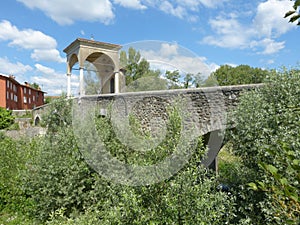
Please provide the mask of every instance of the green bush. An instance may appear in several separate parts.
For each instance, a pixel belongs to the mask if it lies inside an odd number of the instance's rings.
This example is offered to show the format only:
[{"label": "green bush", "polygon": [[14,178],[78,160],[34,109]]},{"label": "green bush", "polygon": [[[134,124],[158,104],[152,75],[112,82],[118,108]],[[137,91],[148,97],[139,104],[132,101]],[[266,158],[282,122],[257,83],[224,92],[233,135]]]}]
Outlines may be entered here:
[{"label": "green bush", "polygon": [[32,207],[32,202],[27,197],[22,187],[23,183],[23,174],[26,169],[27,160],[33,156],[32,150],[35,149],[35,142],[33,141],[29,143],[24,140],[13,140],[9,138],[4,135],[0,136],[0,144],[1,148],[0,153],[0,211],[5,209],[14,212],[25,212],[24,209]]},{"label": "green bush", "polygon": [[7,128],[8,127],[14,123],[14,115],[13,117],[12,112],[11,110],[7,110],[3,108],[0,107],[0,130],[3,129]]},{"label": "green bush", "polygon": [[6,128],[6,130],[20,130],[20,128],[19,123],[13,123],[13,124]]},{"label": "green bush", "polygon": [[[256,221],[260,217],[259,223],[272,224],[298,224],[300,215],[299,193],[300,189],[300,150],[300,138],[299,134],[300,126],[300,71],[295,69],[288,70],[284,69],[281,71],[272,71],[266,82],[264,87],[245,94],[240,99],[240,103],[233,117],[233,123],[237,126],[232,133],[232,141],[234,153],[241,157],[245,167],[252,171],[247,177],[250,189],[243,185],[245,191],[242,195],[246,198],[255,193],[256,197],[253,198],[257,213],[252,215],[251,213],[243,215]],[[240,176],[246,175],[242,170]]]},{"label": "green bush", "polygon": [[[234,197],[218,190],[218,180],[199,165],[205,150],[200,137],[198,143],[198,148],[188,164],[180,171],[169,179],[156,184],[132,187],[115,183],[100,176],[88,165],[78,147],[71,125],[55,120],[55,124],[45,137],[36,145],[37,155],[27,163],[28,170],[24,180],[24,189],[26,193],[34,203],[34,207],[31,212],[42,221],[48,220],[47,224],[184,224],[222,224],[229,223],[234,217]],[[115,156],[132,164],[154,163],[172,152],[177,139],[180,120],[177,113],[170,113],[169,136],[158,148],[161,152],[155,152],[146,156],[143,161],[130,151],[126,152],[124,148],[114,134],[109,117],[105,118],[98,118],[99,134],[106,144],[109,151],[114,152]],[[57,111],[57,115],[61,116],[66,114]],[[67,108],[62,112],[71,112]]]},{"label": "green bush", "polygon": [[50,213],[65,206],[67,215],[70,215],[73,210],[77,210],[82,211],[86,204],[90,204],[88,195],[93,186],[93,173],[82,158],[78,149],[71,129],[63,129],[45,137],[40,141],[37,147],[37,156],[28,162],[28,171],[24,187],[27,194],[31,197],[35,204],[34,213],[40,220],[44,220],[48,218]]}]

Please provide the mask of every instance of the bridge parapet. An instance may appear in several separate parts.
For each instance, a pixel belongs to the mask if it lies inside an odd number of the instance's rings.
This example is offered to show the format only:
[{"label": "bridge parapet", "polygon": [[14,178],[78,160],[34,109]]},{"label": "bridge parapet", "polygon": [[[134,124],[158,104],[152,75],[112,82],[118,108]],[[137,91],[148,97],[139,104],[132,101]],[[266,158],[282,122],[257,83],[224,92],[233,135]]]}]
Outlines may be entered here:
[{"label": "bridge parapet", "polygon": [[119,114],[127,115],[132,114],[138,118],[142,126],[142,128],[146,130],[153,129],[153,124],[157,124],[159,126],[155,118],[166,120],[168,107],[175,106],[179,104],[184,105],[185,112],[187,112],[191,117],[189,122],[193,123],[196,121],[200,123],[201,131],[203,135],[212,131],[224,129],[226,128],[226,116],[227,112],[237,106],[239,97],[242,92],[261,87],[263,84],[252,84],[248,85],[226,86],[209,87],[190,89],[182,89],[159,91],[136,92],[113,94],[109,94],[93,96],[85,96],[81,97],[80,101],[96,101],[100,109],[100,114],[105,115],[110,105],[114,103],[115,107]]},{"label": "bridge parapet", "polygon": [[[206,166],[217,170],[216,158],[223,143],[223,131],[228,127],[227,120],[227,113],[238,105],[239,97],[242,92],[261,87],[264,84],[249,84],[251,85],[223,86],[192,89],[182,89],[161,91],[133,92],[129,93],[109,94],[93,96],[84,96],[74,101],[87,106],[97,104],[97,108],[99,115],[106,116],[109,109],[113,120],[118,123],[127,123],[129,119],[129,115],[133,115],[140,123],[142,131],[148,131],[153,137],[164,136],[163,129],[168,120],[168,110],[174,108],[179,108],[185,119],[182,125],[185,129],[195,126],[197,127],[197,134],[205,136],[205,140],[209,150],[206,158],[201,162]],[[125,136],[130,127],[127,126],[123,132]]]}]

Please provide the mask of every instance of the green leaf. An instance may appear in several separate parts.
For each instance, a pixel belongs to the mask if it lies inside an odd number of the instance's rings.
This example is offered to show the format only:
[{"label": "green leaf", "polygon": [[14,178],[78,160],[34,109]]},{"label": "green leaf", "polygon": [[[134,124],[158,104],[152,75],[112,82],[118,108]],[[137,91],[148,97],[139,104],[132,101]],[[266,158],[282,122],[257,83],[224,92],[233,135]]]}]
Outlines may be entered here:
[{"label": "green leaf", "polygon": [[266,167],[265,167],[267,171],[268,171],[273,175],[277,175],[278,169],[272,165],[266,165]]},{"label": "green leaf", "polygon": [[284,186],[288,185],[288,180],[285,178],[283,178],[279,180],[282,185]]},{"label": "green leaf", "polygon": [[297,10],[297,9],[300,5],[300,0],[296,0],[293,7],[294,7],[295,10]]},{"label": "green leaf", "polygon": [[300,15],[296,15],[292,17],[291,17],[289,21],[290,22],[292,23],[293,22],[300,18]]},{"label": "green leaf", "polygon": [[295,201],[295,202],[299,202],[299,198],[297,194],[295,193],[294,193],[288,197],[290,197],[290,199],[291,199]]},{"label": "green leaf", "polygon": [[293,165],[299,166],[300,164],[300,160],[298,160],[294,159],[293,161]]},{"label": "green leaf", "polygon": [[248,185],[250,188],[251,189],[255,191],[259,189],[258,188],[256,184],[252,182],[250,183],[248,183]]},{"label": "green leaf", "polygon": [[264,183],[260,181],[258,181],[259,187],[262,191],[267,191],[267,189]]},{"label": "green leaf", "polygon": [[296,12],[294,9],[293,11],[289,11],[285,14],[284,18],[288,17]]}]

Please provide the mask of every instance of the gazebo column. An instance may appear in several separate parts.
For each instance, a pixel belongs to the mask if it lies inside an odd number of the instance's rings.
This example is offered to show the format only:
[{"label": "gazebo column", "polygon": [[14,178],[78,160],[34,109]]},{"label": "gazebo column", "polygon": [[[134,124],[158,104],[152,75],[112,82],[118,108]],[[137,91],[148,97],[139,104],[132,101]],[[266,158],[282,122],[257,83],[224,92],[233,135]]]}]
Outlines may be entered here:
[{"label": "gazebo column", "polygon": [[71,96],[71,73],[67,73],[67,98],[70,98]]},{"label": "gazebo column", "polygon": [[84,84],[84,76],[83,69],[84,71],[83,67],[80,67],[79,70],[80,71],[79,78],[79,83],[80,91],[79,95],[82,96],[80,95],[85,95]]},{"label": "gazebo column", "polygon": [[115,93],[120,93],[120,84],[119,86],[120,82],[120,77],[119,72],[114,72],[114,77],[115,85],[114,83],[115,87]]}]

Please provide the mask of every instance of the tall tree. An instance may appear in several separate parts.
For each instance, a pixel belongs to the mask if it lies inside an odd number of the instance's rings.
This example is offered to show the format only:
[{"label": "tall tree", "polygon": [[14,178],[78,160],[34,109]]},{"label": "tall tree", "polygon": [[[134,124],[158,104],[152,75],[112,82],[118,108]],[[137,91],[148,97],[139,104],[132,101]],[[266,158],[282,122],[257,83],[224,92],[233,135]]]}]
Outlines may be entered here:
[{"label": "tall tree", "polygon": [[[251,215],[252,219],[262,218],[258,222],[249,220],[249,224],[299,224],[300,212],[300,137],[299,133],[300,123],[300,100],[299,96],[300,90],[300,70],[286,70],[280,71],[271,71],[263,87],[243,94],[240,98],[238,107],[234,111],[229,123],[235,123],[235,129],[231,129],[231,138],[232,150],[236,155],[240,156],[245,169],[239,173],[244,177],[248,167],[252,173],[245,176],[254,192],[248,189],[244,194],[240,194],[241,187],[238,188],[239,196],[251,196],[251,201],[254,200],[252,206],[256,206],[256,213]],[[251,210],[245,210],[248,217]]]},{"label": "tall tree", "polygon": [[128,49],[128,53],[124,51],[120,51],[120,61],[121,67],[125,68],[126,83],[127,85],[136,80],[144,76],[155,75],[157,75],[157,73],[151,73],[150,66],[149,62],[146,59],[142,58],[140,52],[131,47]]},{"label": "tall tree", "polygon": [[34,83],[30,84],[30,88],[31,87],[35,89],[40,89],[39,83],[38,85],[35,81]]},{"label": "tall tree", "polygon": [[187,73],[184,78],[184,88],[190,88],[192,86],[194,79],[195,79],[193,74],[191,73]]},{"label": "tall tree", "polygon": [[193,77],[193,81],[192,81],[194,86],[197,88],[199,88],[205,86],[205,82],[204,78],[201,73],[202,72],[198,72],[196,75],[192,75]]},{"label": "tall tree", "polygon": [[213,78],[219,83],[217,84],[222,86],[229,85],[238,85],[243,84],[260,83],[264,80],[268,73],[268,72],[269,71],[258,68],[254,68],[247,65],[240,65],[236,67],[233,67],[229,65],[223,65],[209,76]]},{"label": "tall tree", "polygon": [[170,90],[171,89],[176,89],[181,88],[180,83],[180,74],[178,70],[171,71],[167,70],[165,73],[165,76],[168,80],[169,86],[168,84]]},{"label": "tall tree", "polygon": [[218,86],[218,82],[216,78],[214,77],[216,76],[210,75],[204,82],[203,86],[205,87],[209,87]]}]

